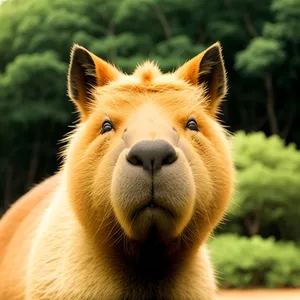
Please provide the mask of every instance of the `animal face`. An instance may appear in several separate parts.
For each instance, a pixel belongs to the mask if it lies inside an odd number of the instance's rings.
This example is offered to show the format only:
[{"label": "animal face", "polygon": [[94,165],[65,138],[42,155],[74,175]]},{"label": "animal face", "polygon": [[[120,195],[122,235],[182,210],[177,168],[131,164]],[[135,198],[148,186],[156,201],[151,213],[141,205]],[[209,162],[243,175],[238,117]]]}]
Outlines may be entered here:
[{"label": "animal face", "polygon": [[192,248],[204,241],[223,215],[232,190],[232,165],[225,133],[215,116],[220,101],[226,92],[226,78],[219,44],[215,44],[182,66],[174,73],[162,74],[158,67],[148,62],[138,67],[132,75],[126,75],[80,46],[73,47],[69,74],[69,94],[81,114],[81,121],[71,138],[66,154],[65,172],[68,184],[67,191],[75,214],[85,229],[94,237],[99,237],[103,243],[108,242],[114,244],[124,240],[140,243],[155,240],[167,245],[179,239],[185,247]]}]

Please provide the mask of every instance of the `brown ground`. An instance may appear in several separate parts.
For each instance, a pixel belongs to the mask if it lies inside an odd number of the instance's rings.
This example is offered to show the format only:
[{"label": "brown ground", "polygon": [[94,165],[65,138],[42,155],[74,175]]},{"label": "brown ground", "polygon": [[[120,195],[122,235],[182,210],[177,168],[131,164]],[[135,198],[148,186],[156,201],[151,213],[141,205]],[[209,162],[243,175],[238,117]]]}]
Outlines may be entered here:
[{"label": "brown ground", "polygon": [[300,300],[300,289],[283,289],[279,290],[246,290],[242,291],[238,290],[228,291],[221,291],[220,294],[219,300]]}]

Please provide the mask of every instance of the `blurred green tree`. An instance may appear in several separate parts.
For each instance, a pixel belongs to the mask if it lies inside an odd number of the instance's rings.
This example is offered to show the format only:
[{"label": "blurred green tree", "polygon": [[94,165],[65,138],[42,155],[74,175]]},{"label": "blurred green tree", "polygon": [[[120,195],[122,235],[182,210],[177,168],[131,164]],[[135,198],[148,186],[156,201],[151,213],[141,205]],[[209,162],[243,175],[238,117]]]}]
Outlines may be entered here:
[{"label": "blurred green tree", "polygon": [[249,238],[227,233],[219,236],[209,242],[209,249],[211,250],[212,262],[217,270],[216,274],[219,280],[219,283],[222,288],[250,288],[265,287],[272,288],[295,287],[300,287],[300,262],[299,260],[300,250],[294,242],[277,242],[271,237],[264,239],[259,236],[254,236]]},{"label": "blurred green tree", "polygon": [[238,132],[233,138],[233,147],[237,172],[237,182],[236,191],[229,213],[228,219],[230,220],[223,229],[229,231],[233,231],[245,234],[251,236],[258,234],[265,236],[273,235],[280,239],[287,239],[300,241],[300,230],[298,224],[300,217],[300,151],[296,149],[295,145],[291,144],[286,147],[283,141],[277,136],[272,136],[267,138],[263,132],[247,134],[243,132]]}]

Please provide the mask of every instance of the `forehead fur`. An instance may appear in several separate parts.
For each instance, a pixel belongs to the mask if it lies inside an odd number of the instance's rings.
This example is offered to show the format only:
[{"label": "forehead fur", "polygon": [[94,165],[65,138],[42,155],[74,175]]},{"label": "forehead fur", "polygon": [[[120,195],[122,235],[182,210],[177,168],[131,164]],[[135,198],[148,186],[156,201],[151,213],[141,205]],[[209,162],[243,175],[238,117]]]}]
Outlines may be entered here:
[{"label": "forehead fur", "polygon": [[152,62],[148,61],[147,61],[142,64],[143,65],[138,65],[133,74],[133,76],[134,76],[140,80],[140,82],[146,85],[152,83],[154,79],[162,75],[162,74],[158,66]]},{"label": "forehead fur", "polygon": [[170,110],[186,109],[191,110],[201,107],[205,107],[206,102],[205,99],[203,86],[196,86],[192,85],[178,77],[176,73],[162,73],[157,65],[147,60],[144,64],[139,65],[131,75],[122,74],[117,80],[111,82],[105,86],[97,87],[95,91],[96,101],[95,106],[105,109],[115,110],[118,108],[122,108],[123,112],[129,105],[132,108],[137,106],[139,104],[147,102],[155,102],[160,106],[168,108]]}]

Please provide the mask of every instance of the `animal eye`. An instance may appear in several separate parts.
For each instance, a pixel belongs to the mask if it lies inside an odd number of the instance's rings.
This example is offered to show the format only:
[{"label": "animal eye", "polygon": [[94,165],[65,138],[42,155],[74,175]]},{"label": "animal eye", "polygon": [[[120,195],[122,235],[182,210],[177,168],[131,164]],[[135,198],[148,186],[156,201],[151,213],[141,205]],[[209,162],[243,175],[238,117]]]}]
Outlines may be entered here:
[{"label": "animal eye", "polygon": [[111,122],[112,121],[107,120],[103,122],[102,127],[101,134],[103,134],[112,130],[113,130],[113,126]]},{"label": "animal eye", "polygon": [[198,125],[196,121],[193,119],[192,119],[188,121],[186,127],[187,129],[195,131],[199,131]]}]

